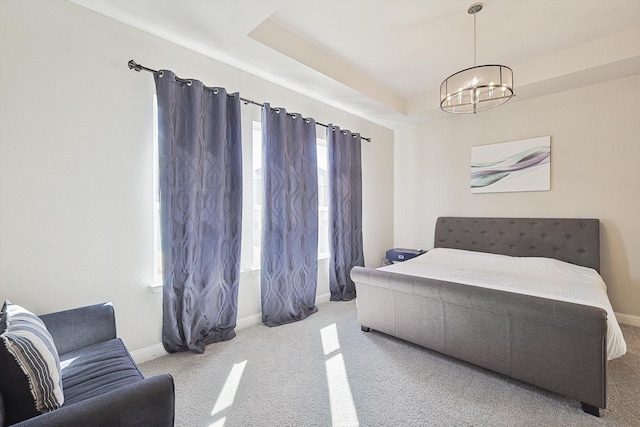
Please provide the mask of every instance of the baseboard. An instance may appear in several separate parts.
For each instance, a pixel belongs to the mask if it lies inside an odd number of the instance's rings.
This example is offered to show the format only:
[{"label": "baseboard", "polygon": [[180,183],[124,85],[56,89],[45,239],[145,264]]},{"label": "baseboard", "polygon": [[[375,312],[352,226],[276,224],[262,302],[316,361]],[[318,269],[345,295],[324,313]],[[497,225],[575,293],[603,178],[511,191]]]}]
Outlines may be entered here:
[{"label": "baseboard", "polygon": [[262,322],[262,312],[241,318],[237,319],[236,326],[235,330],[239,330],[244,329],[251,326],[259,324]]},{"label": "baseboard", "polygon": [[640,327],[640,316],[631,315],[627,314],[619,313],[615,313],[618,322],[622,324],[638,327]]},{"label": "baseboard", "polygon": [[[155,359],[170,354],[166,352],[162,343],[158,343],[151,346],[130,352],[131,356],[138,365]],[[236,330],[239,330],[261,323],[262,319],[261,313],[252,315],[237,320]]]},{"label": "baseboard", "polygon": [[[168,354],[164,349],[162,342],[154,345],[131,352],[131,355],[136,363],[139,364],[164,356]],[[237,319],[235,330],[240,330],[262,323],[262,313],[258,313],[252,315]],[[330,301],[330,292],[316,296],[316,304],[321,304]],[[620,323],[624,323],[621,320]]]},{"label": "baseboard", "polygon": [[[262,323],[262,313],[260,312],[252,315],[237,319],[236,330],[240,330],[258,324]],[[316,304],[321,304],[330,301],[330,293],[324,293],[326,294],[316,295]]]},{"label": "baseboard", "polygon": [[317,295],[316,298],[316,304],[320,304],[322,303],[329,302],[331,294],[329,293],[324,293],[326,294]]},{"label": "baseboard", "polygon": [[132,357],[137,364],[139,364],[150,361],[157,358],[164,356],[168,354],[163,347],[162,342],[154,345],[137,350],[131,352]]}]

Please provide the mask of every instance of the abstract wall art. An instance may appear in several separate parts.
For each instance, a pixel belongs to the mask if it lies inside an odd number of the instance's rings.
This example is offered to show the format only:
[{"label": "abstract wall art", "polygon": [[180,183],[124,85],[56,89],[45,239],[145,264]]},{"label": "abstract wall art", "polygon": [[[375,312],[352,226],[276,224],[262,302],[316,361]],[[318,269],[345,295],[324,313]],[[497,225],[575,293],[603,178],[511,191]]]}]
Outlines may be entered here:
[{"label": "abstract wall art", "polygon": [[550,165],[551,157],[550,136],[543,136],[534,138],[495,144],[472,147],[471,152],[471,193],[513,192],[534,191],[550,191]]}]

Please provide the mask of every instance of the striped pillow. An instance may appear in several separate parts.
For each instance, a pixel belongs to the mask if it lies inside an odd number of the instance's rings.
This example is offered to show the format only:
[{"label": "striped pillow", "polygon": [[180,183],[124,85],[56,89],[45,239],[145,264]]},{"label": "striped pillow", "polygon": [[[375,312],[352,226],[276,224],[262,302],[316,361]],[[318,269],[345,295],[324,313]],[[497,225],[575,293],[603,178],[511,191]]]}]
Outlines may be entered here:
[{"label": "striped pillow", "polygon": [[60,362],[54,342],[44,323],[36,316],[20,306],[7,301],[2,308],[0,324],[2,345],[0,345],[0,361],[2,361],[2,372],[0,384],[5,402],[5,409],[8,423],[20,421],[61,407],[64,401],[62,386]]}]

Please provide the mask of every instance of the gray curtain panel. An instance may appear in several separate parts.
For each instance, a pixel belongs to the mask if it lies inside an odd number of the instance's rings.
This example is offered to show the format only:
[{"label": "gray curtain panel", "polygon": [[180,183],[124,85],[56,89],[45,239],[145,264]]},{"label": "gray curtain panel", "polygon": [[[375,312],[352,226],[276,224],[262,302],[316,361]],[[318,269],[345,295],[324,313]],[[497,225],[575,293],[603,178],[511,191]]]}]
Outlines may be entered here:
[{"label": "gray curtain panel", "polygon": [[348,301],[356,297],[355,283],[350,279],[350,271],[355,266],[364,266],[362,227],[362,188],[361,155],[361,138],[359,134],[353,134],[349,131],[342,131],[338,126],[328,125],[326,136],[328,154],[329,182],[329,192],[330,202],[329,206],[330,260],[330,301]]},{"label": "gray curtain panel", "polygon": [[240,105],[239,94],[228,95],[225,89],[209,90],[199,81],[191,80],[187,83],[177,80],[171,71],[164,70],[155,74],[158,103],[159,149],[160,212],[163,261],[163,344],[167,352],[190,351],[203,354],[206,345],[235,337],[240,259],[242,193],[242,171]]},{"label": "gray curtain panel", "polygon": [[261,262],[262,319],[267,326],[276,326],[304,319],[318,310],[315,304],[317,284],[318,230],[318,189],[317,170],[316,125],[314,119],[306,119],[297,114],[287,114],[286,109],[273,109],[266,103],[262,110],[263,155],[262,164],[263,194],[263,220]]}]

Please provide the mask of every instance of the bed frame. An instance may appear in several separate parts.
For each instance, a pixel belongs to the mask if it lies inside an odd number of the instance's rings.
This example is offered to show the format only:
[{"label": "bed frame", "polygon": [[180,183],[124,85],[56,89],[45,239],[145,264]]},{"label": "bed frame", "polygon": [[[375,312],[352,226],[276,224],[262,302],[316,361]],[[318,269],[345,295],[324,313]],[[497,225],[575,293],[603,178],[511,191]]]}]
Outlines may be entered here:
[{"label": "bed frame", "polygon": [[[350,274],[356,284],[358,320],[364,332],[374,329],[530,384],[580,401],[585,412],[599,416],[599,408],[606,408],[606,348],[607,314],[605,310],[588,306],[449,282],[411,276],[355,266]],[[436,224],[434,246],[518,256],[539,256],[553,258],[599,270],[599,219],[499,218],[439,217]]]}]

